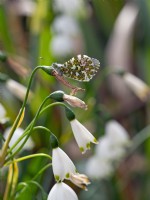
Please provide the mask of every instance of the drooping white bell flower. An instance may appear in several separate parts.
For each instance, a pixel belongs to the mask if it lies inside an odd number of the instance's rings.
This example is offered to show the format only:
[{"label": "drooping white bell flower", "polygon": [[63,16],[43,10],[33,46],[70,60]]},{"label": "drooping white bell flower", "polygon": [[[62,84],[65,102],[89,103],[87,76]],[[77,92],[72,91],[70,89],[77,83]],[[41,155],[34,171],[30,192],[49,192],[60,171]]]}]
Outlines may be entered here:
[{"label": "drooping white bell flower", "polygon": [[52,165],[53,171],[56,181],[62,181],[67,178],[69,178],[72,173],[76,173],[76,169],[75,166],[71,160],[68,156],[61,148],[57,147],[58,148],[53,148],[52,153]]},{"label": "drooping white bell flower", "polygon": [[58,12],[64,13],[68,15],[74,16],[78,14],[78,15],[80,14],[84,14],[86,9],[85,5],[83,0],[55,0],[53,6],[55,11]]},{"label": "drooping white bell flower", "polygon": [[[47,200],[78,200],[78,198],[75,192],[66,184],[62,182],[58,183],[56,183],[51,190],[48,196]],[[61,166],[61,163],[60,164]]]},{"label": "drooping white bell flower", "polygon": [[67,179],[71,181],[76,185],[81,188],[87,190],[86,186],[90,183],[87,176],[86,175],[77,173],[76,167],[75,166],[72,161],[68,156],[61,148],[57,147],[52,149],[52,167],[55,178],[55,179],[57,182],[62,181],[65,179]]},{"label": "drooping white bell flower", "polygon": [[96,144],[98,143],[96,139],[82,124],[76,119],[75,115],[71,109],[67,107],[65,108],[66,114],[66,116],[70,122],[73,133],[76,141],[79,147],[81,152],[84,153],[85,153],[87,149],[90,149],[90,143],[94,143]]},{"label": "drooping white bell flower", "polygon": [[79,147],[82,153],[85,153],[87,149],[90,149],[90,143],[94,143],[96,144],[98,143],[95,137],[76,119],[71,120],[70,122],[74,136]]},{"label": "drooping white bell flower", "polygon": [[[105,162],[107,161],[108,162],[118,161],[124,156],[126,151],[125,150],[123,146],[119,146],[118,144],[113,143],[112,138],[108,137],[109,136],[104,136],[99,139],[99,144],[96,146],[95,151],[95,155]],[[115,139],[114,137],[113,139]]]},{"label": "drooping white bell flower", "polygon": [[128,146],[130,142],[129,135],[128,133],[123,126],[116,121],[115,120],[111,120],[106,123],[105,132],[106,136],[108,136],[113,144],[119,146]]},{"label": "drooping white bell flower", "polygon": [[65,57],[69,55],[72,55],[75,51],[75,47],[74,49],[75,45],[74,42],[71,37],[70,37],[67,35],[57,35],[53,37],[51,42],[50,45],[50,49],[52,52],[54,56],[59,57]]},{"label": "drooping white bell flower", "polygon": [[127,85],[133,92],[133,94],[134,92],[136,96],[140,98],[141,101],[146,101],[150,95],[150,89],[146,83],[137,77],[130,73],[126,73],[123,75],[123,79]]},{"label": "drooping white bell flower", "polygon": [[[22,128],[18,127],[15,131],[9,143],[9,147],[12,147],[19,138],[20,137],[21,137],[24,131]],[[34,143],[31,137],[29,137],[26,143],[23,147],[22,150],[30,150],[34,147]],[[10,126],[9,128],[8,128],[5,130],[4,135],[5,140],[6,140],[10,132],[11,128]],[[25,138],[12,150],[14,151],[24,142]]]},{"label": "drooping white bell flower", "polygon": [[0,123],[3,124],[5,124],[8,120],[9,122],[9,118],[7,117],[6,116],[6,110],[4,106],[0,103]]},{"label": "drooping white bell flower", "polygon": [[3,105],[0,103],[0,119],[1,121],[4,117],[5,119],[6,111]]},{"label": "drooping white bell flower", "polygon": [[25,16],[30,16],[34,13],[36,6],[36,5],[35,1],[31,0],[24,0],[26,1],[22,0],[18,0],[20,1],[17,1],[16,6],[17,4],[17,10],[18,8],[17,13],[17,14]]},{"label": "drooping white bell flower", "polygon": [[[11,79],[8,79],[6,82],[6,88],[15,96],[22,101],[24,100],[26,93],[27,88],[23,85],[16,81]],[[33,94],[30,90],[29,95],[29,100],[32,98]]]},{"label": "drooping white bell flower", "polygon": [[[55,34],[60,34],[70,36],[75,36],[79,34],[80,34],[80,30],[76,20],[74,20],[76,19],[72,17],[67,15],[61,15],[56,18],[55,19],[52,25],[52,29]],[[69,27],[69,29],[67,28],[65,27]]]},{"label": "drooping white bell flower", "polygon": [[102,159],[97,156],[91,156],[93,157],[89,158],[86,164],[85,170],[87,174],[90,178],[99,179],[103,179],[107,178],[112,174],[114,169],[113,170],[113,166],[109,163],[111,162],[107,162],[107,161]]}]

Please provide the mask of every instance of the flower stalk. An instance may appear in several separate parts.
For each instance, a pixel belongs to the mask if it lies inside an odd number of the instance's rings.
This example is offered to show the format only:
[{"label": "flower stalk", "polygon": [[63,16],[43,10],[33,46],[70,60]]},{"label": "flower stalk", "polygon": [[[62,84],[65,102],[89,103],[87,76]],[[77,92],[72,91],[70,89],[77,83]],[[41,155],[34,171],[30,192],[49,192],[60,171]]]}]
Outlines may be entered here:
[{"label": "flower stalk", "polygon": [[21,108],[19,113],[15,121],[14,122],[11,130],[8,137],[3,146],[0,157],[0,166],[3,166],[5,158],[5,157],[7,153],[8,146],[12,136],[18,125],[20,121],[20,117],[21,118],[24,111],[24,107],[25,108],[29,93],[30,89],[34,74],[35,74],[37,70],[41,68],[41,66],[37,66],[32,72],[32,73],[30,77],[29,83],[27,88],[26,95]]}]

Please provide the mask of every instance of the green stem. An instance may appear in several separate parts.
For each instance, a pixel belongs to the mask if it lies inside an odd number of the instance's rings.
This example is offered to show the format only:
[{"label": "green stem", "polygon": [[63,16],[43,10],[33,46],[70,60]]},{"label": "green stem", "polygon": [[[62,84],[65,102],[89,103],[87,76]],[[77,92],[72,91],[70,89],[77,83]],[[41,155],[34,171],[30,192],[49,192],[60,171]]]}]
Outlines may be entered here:
[{"label": "green stem", "polygon": [[132,154],[139,146],[149,138],[150,138],[150,125],[146,127],[135,136],[134,136],[132,140],[133,146],[131,147],[129,152],[128,155]]},{"label": "green stem", "polygon": [[42,67],[40,66],[39,66],[35,68],[32,72],[29,82],[26,93],[26,95],[21,108],[19,113],[14,123],[13,124],[13,125],[6,141],[5,142],[3,147],[2,150],[0,158],[0,164],[3,165],[5,157],[6,156],[9,143],[13,134],[16,129],[21,117],[27,101],[31,85],[33,77],[36,71]]},{"label": "green stem", "polygon": [[[15,144],[11,146],[13,147],[9,148],[9,150],[7,152],[7,153],[11,153],[12,151],[18,144],[27,134],[28,136],[29,131],[30,130],[26,131],[25,131],[23,135],[14,143]],[[33,128],[33,131],[39,130],[40,129],[45,131],[49,133],[50,135],[51,133],[51,132],[48,128],[41,126],[37,126]]]},{"label": "green stem", "polygon": [[[33,124],[35,120],[35,118],[34,118],[25,130],[24,134],[18,139],[15,143],[8,151],[9,154],[17,145],[25,136],[29,134],[30,137],[30,133],[31,131],[29,133],[29,129],[31,130],[31,126],[34,126],[34,124]],[[41,110],[37,117],[41,115],[48,109],[54,106],[60,105],[66,107],[67,107],[64,103],[58,102],[54,102],[56,103],[53,103],[47,106]],[[39,126],[37,127],[40,128],[41,128],[46,131],[51,133],[51,131],[45,127],[46,128]],[[11,158],[19,152],[22,147],[22,144],[20,149],[13,153],[13,155],[11,155]],[[27,138],[28,140],[28,137]],[[26,143],[26,140],[25,141]],[[24,143],[23,144],[24,146]]]},{"label": "green stem", "polygon": [[33,180],[34,180],[47,169],[52,166],[52,163],[50,163],[48,164],[41,169],[32,179]]},{"label": "green stem", "polygon": [[36,114],[30,129],[27,136],[24,141],[20,148],[19,147],[18,152],[20,151],[28,139],[31,134],[35,124],[37,120],[41,110],[44,105],[49,98],[49,96],[47,96],[43,101],[38,110]]},{"label": "green stem", "polygon": [[[52,159],[52,157],[47,154],[41,153],[37,153],[39,154],[33,154],[26,156],[16,159],[15,158],[15,162],[19,162],[29,159],[42,156],[42,157],[46,157],[50,159],[51,161]],[[5,163],[5,166],[7,166],[11,164],[12,163],[14,162],[12,161]]]}]

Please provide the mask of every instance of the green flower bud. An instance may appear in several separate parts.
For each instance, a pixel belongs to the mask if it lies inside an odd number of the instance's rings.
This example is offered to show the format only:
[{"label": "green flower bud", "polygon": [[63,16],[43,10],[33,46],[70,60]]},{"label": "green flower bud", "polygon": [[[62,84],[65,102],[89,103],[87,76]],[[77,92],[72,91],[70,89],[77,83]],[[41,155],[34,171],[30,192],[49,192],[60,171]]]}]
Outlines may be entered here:
[{"label": "green flower bud", "polygon": [[47,73],[49,75],[53,76],[53,74],[54,68],[51,66],[41,66],[41,69]]}]

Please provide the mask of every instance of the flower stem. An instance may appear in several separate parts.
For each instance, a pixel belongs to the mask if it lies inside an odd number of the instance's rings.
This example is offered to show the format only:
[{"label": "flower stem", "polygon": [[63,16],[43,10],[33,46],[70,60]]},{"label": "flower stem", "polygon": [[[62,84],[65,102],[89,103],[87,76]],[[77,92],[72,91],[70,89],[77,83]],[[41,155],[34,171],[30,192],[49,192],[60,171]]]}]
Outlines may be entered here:
[{"label": "flower stem", "polygon": [[[16,152],[9,157],[10,158],[11,158],[20,151],[28,139],[31,134],[35,124],[37,120],[41,110],[44,105],[49,98],[49,96],[47,96],[43,101],[38,110],[31,124],[31,126],[28,132],[27,136],[20,147],[18,148]],[[17,146],[18,142],[18,140],[16,144]],[[11,151],[13,150],[11,149],[10,149]],[[20,139],[19,140],[20,142]]]},{"label": "flower stem", "polygon": [[137,135],[133,137],[132,142],[133,145],[131,147],[128,153],[128,155],[132,154],[139,146],[149,138],[150,138],[150,125],[146,127],[137,134]]},{"label": "flower stem", "polygon": [[[20,138],[19,136],[19,138],[14,144],[14,145],[11,146],[13,147],[9,148],[9,150],[7,152],[8,154],[12,152],[12,151],[18,144],[27,134],[28,136],[29,131],[30,130],[26,131],[25,131],[23,135],[22,134]],[[41,126],[37,126],[33,128],[33,131],[35,131],[40,129],[45,131],[49,133],[50,135],[51,133],[51,132],[48,128]]]},{"label": "flower stem", "polygon": [[13,165],[11,165],[10,164],[7,178],[7,182],[6,186],[3,200],[7,200],[8,199],[11,187],[12,180],[13,174]]},{"label": "flower stem", "polygon": [[6,200],[10,197],[12,197],[13,198],[15,190],[18,180],[18,176],[19,172],[17,162],[14,160],[13,160],[10,165],[9,167],[9,171],[8,174],[6,187],[4,195],[4,200]]},{"label": "flower stem", "polygon": [[39,66],[35,68],[32,72],[29,82],[26,93],[26,95],[21,108],[19,113],[16,119],[13,124],[10,132],[7,139],[4,144],[2,150],[0,157],[0,166],[2,166],[4,162],[5,158],[5,157],[7,153],[8,146],[12,136],[17,127],[19,122],[20,122],[20,119],[23,113],[24,109],[25,108],[29,93],[33,77],[36,71],[42,67],[40,66]]},{"label": "flower stem", "polygon": [[[18,139],[15,143],[8,151],[8,153],[12,152],[12,151],[17,145],[25,136],[29,134],[30,137],[30,132],[32,132],[28,130],[30,130],[32,125],[35,126],[33,124],[35,119],[36,118],[34,118],[25,130],[24,134]],[[61,106],[67,107],[64,103],[58,102],[54,102],[56,103],[53,103],[47,106],[41,110],[37,117],[41,115],[48,109],[54,106],[60,105]],[[19,149],[12,154],[6,161],[11,158],[18,153],[25,143],[28,138],[27,136],[27,138],[19,148]],[[42,129],[50,133],[51,133],[51,131],[45,127],[39,126],[35,127],[33,129],[33,130]]]},{"label": "flower stem", "polygon": [[[33,154],[26,156],[16,159],[15,158],[15,162],[19,162],[29,159],[36,157],[41,157],[39,156],[50,158],[48,159],[52,160],[52,157],[47,154],[43,153],[39,153],[37,154]],[[12,161],[5,163],[5,166],[7,166],[11,164],[12,163],[14,162]]]},{"label": "flower stem", "polygon": [[47,169],[52,166],[52,163],[49,163],[41,169],[32,179],[33,180],[34,180],[42,173]]}]

